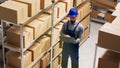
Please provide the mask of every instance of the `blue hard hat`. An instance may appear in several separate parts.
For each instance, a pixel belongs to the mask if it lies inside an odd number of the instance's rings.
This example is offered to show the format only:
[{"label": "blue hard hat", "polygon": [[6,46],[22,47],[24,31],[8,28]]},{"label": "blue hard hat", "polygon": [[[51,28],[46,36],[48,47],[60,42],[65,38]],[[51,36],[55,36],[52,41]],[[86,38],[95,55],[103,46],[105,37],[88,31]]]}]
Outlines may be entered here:
[{"label": "blue hard hat", "polygon": [[71,8],[69,11],[68,16],[71,17],[76,17],[78,14],[78,10],[75,8]]}]

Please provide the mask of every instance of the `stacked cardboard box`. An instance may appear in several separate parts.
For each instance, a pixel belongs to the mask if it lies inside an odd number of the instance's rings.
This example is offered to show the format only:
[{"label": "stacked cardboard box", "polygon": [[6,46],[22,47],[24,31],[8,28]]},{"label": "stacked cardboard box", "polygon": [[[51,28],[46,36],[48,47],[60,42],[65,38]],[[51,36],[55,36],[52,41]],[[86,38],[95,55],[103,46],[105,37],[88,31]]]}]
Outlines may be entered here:
[{"label": "stacked cardboard box", "polygon": [[90,15],[89,15],[80,23],[83,25],[84,29],[90,24]]},{"label": "stacked cardboard box", "polygon": [[28,15],[28,6],[25,4],[20,3],[12,1],[7,1],[3,3],[0,5],[0,19],[6,20],[7,21],[12,22],[16,24],[22,23],[26,21],[28,17],[27,13]]},{"label": "stacked cardboard box", "polygon": [[39,16],[34,20],[28,24],[26,25],[29,27],[33,29],[34,31],[33,30],[34,39],[38,38],[38,37],[46,31],[48,30],[49,27],[50,29],[51,21],[51,16],[48,14],[43,14]]},{"label": "stacked cardboard box", "polygon": [[[29,48],[29,51],[33,52],[32,53],[32,61],[34,61],[39,57],[43,54],[41,53],[43,53],[49,49],[50,47],[50,37],[45,36],[41,37],[41,38],[36,41],[38,42],[36,42],[32,45],[33,46]],[[47,42],[47,43],[46,44],[46,42]]]},{"label": "stacked cardboard box", "polygon": [[89,13],[90,13],[91,9],[90,11],[90,4],[91,3],[87,2],[85,3],[81,6],[78,7],[78,11],[79,15],[78,14],[77,20],[81,20],[82,19]]},{"label": "stacked cardboard box", "polygon": [[53,57],[57,55],[62,49],[60,48],[61,44],[59,43],[57,44],[53,47]]},{"label": "stacked cardboard box", "polygon": [[40,62],[41,67],[39,68],[46,68],[50,62],[50,53],[47,53],[40,61]]},{"label": "stacked cardboard box", "polygon": [[109,51],[107,51],[100,59],[99,57],[99,61],[98,68],[119,68],[120,56],[120,54],[115,52]]},{"label": "stacked cardboard box", "polygon": [[107,7],[112,8],[114,9],[117,3],[117,2],[110,0],[95,0],[96,2]]},{"label": "stacked cardboard box", "polygon": [[28,5],[28,15],[29,17],[33,16],[37,13],[39,12],[40,8],[40,0],[14,0],[14,1]]},{"label": "stacked cardboard box", "polygon": [[[20,66],[21,63],[20,61],[21,61],[20,53],[15,52],[11,51],[8,51],[6,54],[6,64],[7,64],[15,68],[21,68],[21,64]],[[23,57],[24,61],[24,68],[29,68],[30,64],[32,63],[32,59],[31,55],[32,55],[30,51],[26,51],[24,54],[24,59]]]},{"label": "stacked cardboard box", "polygon": [[[60,32],[62,27],[63,23],[60,23],[54,27],[53,36],[53,44],[54,44],[59,41]],[[50,30],[47,34],[47,35],[51,36],[51,32]]]},{"label": "stacked cardboard box", "polygon": [[[62,2],[59,2],[54,6],[58,8],[58,18],[64,17],[62,16],[65,15],[66,11],[66,3]],[[61,9],[61,7],[62,7],[62,8]]]},{"label": "stacked cardboard box", "polygon": [[76,5],[78,6],[84,1],[82,0],[75,0],[77,1]]},{"label": "stacked cardboard box", "polygon": [[40,8],[42,9],[46,8],[52,4],[51,0],[41,0],[41,4]]},{"label": "stacked cardboard box", "polygon": [[109,22],[112,23],[112,22],[115,18],[116,17],[111,15],[113,14],[109,13],[105,13],[105,17],[104,20]]},{"label": "stacked cardboard box", "polygon": [[56,57],[54,61],[53,59],[52,67],[53,66],[52,68],[59,68],[58,65],[59,67],[59,62],[58,64],[59,60],[59,57]]},{"label": "stacked cardboard box", "polygon": [[58,1],[65,2],[67,4],[66,7],[67,13],[69,10],[69,9],[73,7],[73,0],[60,0]]},{"label": "stacked cardboard box", "polygon": [[[7,38],[6,36],[7,43],[13,44],[12,45],[20,48],[20,40],[21,42],[20,38],[20,34],[21,36],[20,31],[20,27],[18,26],[12,26],[11,28],[7,30],[6,34]],[[26,26],[23,28],[23,46],[24,48],[30,46],[31,43],[29,43],[33,41],[33,29],[30,28]]]},{"label": "stacked cardboard box", "polygon": [[93,9],[92,8],[91,17],[97,19],[98,18],[98,14],[101,13],[97,10]]},{"label": "stacked cardboard box", "polygon": [[6,68],[14,68],[12,67],[11,66],[6,64]]}]

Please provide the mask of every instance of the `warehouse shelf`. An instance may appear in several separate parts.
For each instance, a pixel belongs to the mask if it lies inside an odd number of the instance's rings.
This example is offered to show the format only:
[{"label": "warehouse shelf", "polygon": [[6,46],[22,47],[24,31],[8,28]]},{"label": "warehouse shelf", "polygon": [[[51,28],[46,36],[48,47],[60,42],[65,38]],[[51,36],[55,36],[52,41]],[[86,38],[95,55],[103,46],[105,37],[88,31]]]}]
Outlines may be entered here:
[{"label": "warehouse shelf", "polygon": [[77,6],[75,7],[77,8],[84,4],[85,3],[89,1],[86,0],[84,1]]},{"label": "warehouse shelf", "polygon": [[[34,44],[36,40],[37,40],[44,35],[49,31],[51,30],[52,33],[54,30],[53,28],[62,20],[66,17],[68,13],[67,13],[64,15],[62,15],[64,16],[56,20],[58,21],[54,22],[53,20],[54,16],[53,12],[54,13],[53,8],[54,10],[54,5],[58,3],[60,1],[58,0],[54,3],[53,1],[51,5],[46,8],[39,11],[39,13],[38,13],[32,17],[31,16],[28,20],[23,23],[17,24],[10,22],[8,23],[15,25],[16,26],[20,26],[20,47],[14,46],[13,45],[6,42],[4,42],[3,38],[2,41],[3,46],[2,44],[3,50],[3,55],[4,59],[3,57],[4,64],[4,68],[5,68],[5,56],[4,58],[5,54],[4,52],[5,52],[4,48],[17,52],[19,52],[21,57],[21,62],[20,60],[21,64],[21,68],[25,68],[23,67],[24,63],[23,59],[24,61],[23,56],[24,56],[23,53]],[[51,14],[52,18],[52,23],[51,24],[53,25],[49,28],[42,34],[40,36],[34,40],[33,41],[32,43],[31,41],[31,45],[25,48],[23,48],[23,27],[37,17],[41,14],[48,10],[50,8],[52,8],[52,13],[53,11],[52,16]],[[51,56],[50,61],[50,68],[52,68],[52,64],[53,60],[55,60],[56,57],[60,55],[59,54],[63,53],[62,52],[62,48],[59,52],[58,54],[57,52],[57,55],[53,57],[52,53],[53,55],[53,51],[52,51],[54,46],[61,41],[59,40],[55,43],[53,44],[52,42],[53,38],[52,34],[53,35],[51,32],[51,39],[49,40],[51,40],[50,44],[51,46],[48,50],[41,54],[41,56],[39,56],[35,61],[34,60],[30,66],[30,68],[32,68],[45,54],[49,52],[51,53],[50,58]],[[88,16],[90,13],[88,13],[88,15],[87,15],[83,18],[80,20],[80,22]],[[78,6],[80,6],[86,2],[88,1],[85,1]],[[2,31],[3,31],[3,24],[2,26]],[[9,21],[1,20],[7,22]],[[2,36],[3,36],[3,32],[2,32]],[[55,23],[57,24],[52,24]]]}]

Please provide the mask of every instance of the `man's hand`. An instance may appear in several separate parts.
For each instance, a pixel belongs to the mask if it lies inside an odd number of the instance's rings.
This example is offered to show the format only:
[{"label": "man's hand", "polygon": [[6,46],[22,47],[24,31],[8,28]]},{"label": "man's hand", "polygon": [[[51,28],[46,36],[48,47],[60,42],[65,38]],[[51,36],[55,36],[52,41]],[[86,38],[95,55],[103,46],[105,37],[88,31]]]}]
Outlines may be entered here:
[{"label": "man's hand", "polygon": [[70,35],[64,34],[64,37],[72,37]]}]

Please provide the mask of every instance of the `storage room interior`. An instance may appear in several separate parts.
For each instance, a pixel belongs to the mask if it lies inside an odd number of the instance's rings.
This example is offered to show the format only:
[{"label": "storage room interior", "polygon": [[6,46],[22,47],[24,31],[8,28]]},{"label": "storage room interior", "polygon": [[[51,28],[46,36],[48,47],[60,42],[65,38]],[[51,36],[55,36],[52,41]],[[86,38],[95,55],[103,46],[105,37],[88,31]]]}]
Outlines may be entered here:
[{"label": "storage room interior", "polygon": [[[80,38],[79,45],[79,57],[78,61],[79,61],[78,67],[76,67],[72,66],[73,63],[71,59],[71,55],[70,57],[69,55],[67,68],[120,68],[120,15],[120,5],[119,0],[0,0],[0,68],[60,68],[64,68],[62,65],[63,57],[64,42],[66,41],[61,40],[61,31],[64,27],[68,20],[72,18],[76,18],[76,21],[80,23],[83,27],[83,32]],[[78,14],[76,16],[78,17],[71,17],[70,14],[70,9],[74,7],[76,11],[77,10]],[[71,51],[73,50],[68,50]]]}]

